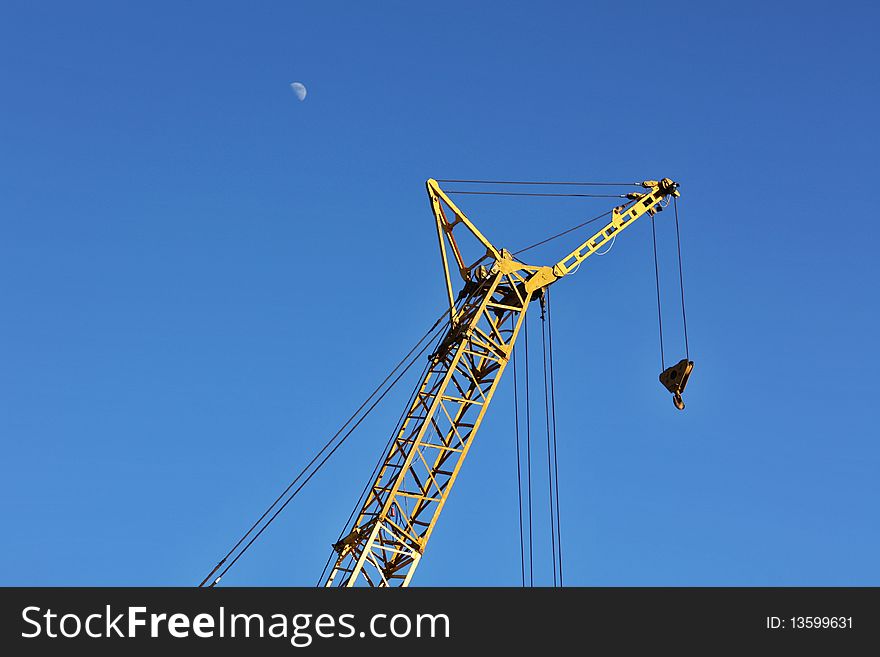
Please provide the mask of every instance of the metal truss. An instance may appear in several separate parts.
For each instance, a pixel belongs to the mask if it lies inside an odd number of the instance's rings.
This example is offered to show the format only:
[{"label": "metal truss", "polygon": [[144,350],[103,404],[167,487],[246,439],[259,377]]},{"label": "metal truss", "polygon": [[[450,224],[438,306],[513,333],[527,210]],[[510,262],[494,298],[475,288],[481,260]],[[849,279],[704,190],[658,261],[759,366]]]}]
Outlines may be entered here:
[{"label": "metal truss", "polygon": [[478,430],[509,358],[532,294],[525,291],[524,279],[518,272],[504,273],[496,271],[465,287],[464,298],[447,333],[432,356],[430,365],[360,512],[346,536],[334,546],[338,556],[325,586],[407,586],[416,568]]}]

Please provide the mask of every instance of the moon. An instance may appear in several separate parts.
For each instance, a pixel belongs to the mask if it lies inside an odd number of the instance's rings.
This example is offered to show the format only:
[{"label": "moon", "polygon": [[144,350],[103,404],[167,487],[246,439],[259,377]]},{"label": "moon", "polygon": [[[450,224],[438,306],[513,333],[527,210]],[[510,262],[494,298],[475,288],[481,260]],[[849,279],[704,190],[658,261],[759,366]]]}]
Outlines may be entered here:
[{"label": "moon", "polygon": [[306,98],[307,92],[305,85],[299,82],[294,82],[289,85],[294,92],[299,101],[302,101]]}]

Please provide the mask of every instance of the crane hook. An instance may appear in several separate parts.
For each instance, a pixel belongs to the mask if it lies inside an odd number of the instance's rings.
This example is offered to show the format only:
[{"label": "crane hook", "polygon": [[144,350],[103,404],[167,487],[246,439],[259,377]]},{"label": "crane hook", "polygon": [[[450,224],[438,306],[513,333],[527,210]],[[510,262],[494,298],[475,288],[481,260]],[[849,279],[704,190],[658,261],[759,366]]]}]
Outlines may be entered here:
[{"label": "crane hook", "polygon": [[673,403],[677,409],[683,410],[685,407],[681,394],[684,390],[694,366],[694,362],[685,358],[662,372],[659,377],[660,381],[673,395]]}]

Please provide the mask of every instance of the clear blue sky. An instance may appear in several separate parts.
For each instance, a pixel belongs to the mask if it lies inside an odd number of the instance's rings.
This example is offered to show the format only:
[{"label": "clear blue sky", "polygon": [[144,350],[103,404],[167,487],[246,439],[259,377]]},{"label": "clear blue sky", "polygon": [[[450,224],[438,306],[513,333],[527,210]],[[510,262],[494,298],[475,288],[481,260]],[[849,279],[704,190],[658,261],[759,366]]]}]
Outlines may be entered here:
[{"label": "clear blue sky", "polygon": [[[592,260],[553,289],[566,583],[585,585],[880,585],[880,444],[876,422],[878,230],[871,193],[878,184],[876,6],[871,3],[379,3],[47,3],[7,2],[0,24],[0,400],[2,551],[0,584],[195,584],[432,321],[444,302],[436,240],[423,185],[427,177],[602,180],[674,177],[679,183],[691,355],[697,364],[680,414],[660,385],[650,225],[642,221],[623,234],[608,257]],[[520,581],[510,377],[501,387],[417,574],[415,584],[515,585]],[[313,585],[403,402],[397,397],[382,407],[224,580],[229,585]],[[603,201],[465,199],[461,204],[501,246],[518,247],[608,208]],[[681,357],[671,211],[659,220],[670,359]],[[537,582],[549,582],[546,517],[537,515]],[[310,93],[299,103],[288,86],[297,79]],[[575,238],[544,251],[547,263]]]}]

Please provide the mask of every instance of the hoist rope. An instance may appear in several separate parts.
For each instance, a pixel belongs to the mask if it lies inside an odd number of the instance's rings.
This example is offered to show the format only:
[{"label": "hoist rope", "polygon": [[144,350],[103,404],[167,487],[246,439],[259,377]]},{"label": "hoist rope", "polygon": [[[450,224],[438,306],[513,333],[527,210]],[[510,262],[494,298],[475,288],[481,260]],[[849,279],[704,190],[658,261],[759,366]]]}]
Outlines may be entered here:
[{"label": "hoist rope", "polygon": [[[351,427],[342,437],[340,441],[334,446],[305,479],[289,496],[275,512],[244,546],[230,563],[220,573],[210,586],[214,587],[226,573],[234,565],[305,486],[362,422],[412,366],[427,349],[430,345],[430,341],[421,350],[406,366],[358,420]],[[304,474],[305,468],[300,475]]]},{"label": "hoist rope", "polygon": [[643,185],[638,182],[591,182],[569,181],[525,181],[479,180],[455,179],[437,179],[437,182],[448,183],[463,183],[486,184],[509,185],[549,185],[554,186],[558,185],[563,186],[633,186],[640,187]]},{"label": "hoist rope", "polygon": [[613,210],[609,210],[598,215],[564,231],[515,251],[513,255],[519,255],[537,247],[564,236],[599,220],[613,213]]},{"label": "hoist rope", "polygon": [[[444,318],[448,316],[448,309],[444,311],[428,331],[391,371],[368,397],[300,472],[294,479],[218,563],[198,586],[203,587],[254,531],[268,515],[329,448],[402,366],[427,338],[433,334]],[[430,340],[407,366],[399,374],[324,458],[280,507],[265,523],[262,527],[236,555],[234,559],[225,567],[209,586],[213,587],[239,559],[295,496],[343,443],[410,368],[415,361],[430,345]]]},{"label": "hoist rope", "polygon": [[626,195],[618,194],[594,194],[572,193],[545,193],[523,192],[503,192],[487,191],[465,190],[445,190],[445,194],[508,196],[533,197],[567,197],[590,198],[626,198]]},{"label": "hoist rope", "polygon": [[521,581],[523,588],[525,585],[525,550],[523,530],[523,513],[522,490],[521,461],[519,415],[518,382],[516,350],[515,347],[512,354],[513,366],[514,390],[514,409],[516,449],[517,479],[518,505],[519,532],[521,559]]},{"label": "hoist rope", "polygon": [[529,364],[528,319],[527,316],[523,323],[525,346],[525,381],[526,403],[526,434],[527,480],[529,539],[529,578],[530,586],[534,586],[533,540],[532,504],[531,459],[530,420],[530,397]]},{"label": "hoist rope", "polygon": [[557,575],[555,521],[554,488],[553,469],[550,402],[549,403],[550,389],[548,381],[548,366],[545,312],[545,298],[541,298],[541,302],[543,375],[545,420],[547,444],[547,453],[548,491],[551,544],[551,557],[554,588],[557,584]]},{"label": "hoist rope", "polygon": [[652,214],[651,220],[653,243],[653,248],[656,288],[659,331],[659,336],[661,359],[661,371],[665,371],[665,363],[663,339],[662,317],[661,306],[659,270],[657,251],[656,231],[654,217]]},{"label": "hoist rope", "polygon": [[561,508],[559,502],[559,484],[557,438],[557,429],[555,403],[555,388],[552,327],[552,318],[550,289],[547,293],[547,313],[548,345],[550,369],[550,391],[553,439],[553,454],[556,507],[556,527],[559,575],[559,585],[563,587],[563,560],[561,530]]},{"label": "hoist rope", "polygon": [[682,313],[683,329],[686,353],[686,357],[689,361],[689,353],[688,338],[683,280],[682,260],[681,247],[681,243],[677,205],[677,200],[673,195],[673,201],[675,220],[678,257],[678,262],[680,278],[680,288]]},{"label": "hoist rope", "polygon": [[[680,229],[676,197],[672,197],[674,209],[679,282],[685,352],[686,357],[689,361],[689,347],[684,289]],[[661,360],[661,371],[665,371],[664,339],[663,334],[661,301],[659,267],[657,249],[656,227],[653,214],[651,218],[656,291],[657,295],[658,323]]]}]

